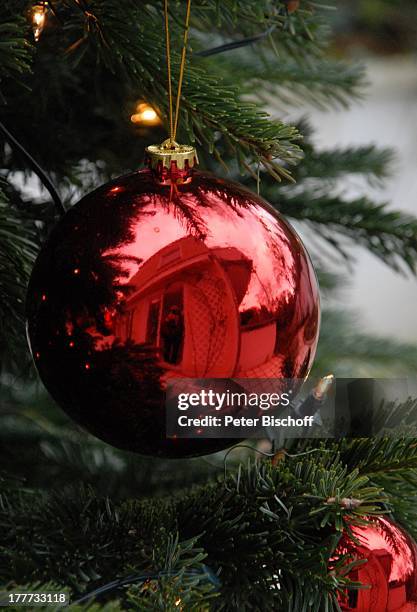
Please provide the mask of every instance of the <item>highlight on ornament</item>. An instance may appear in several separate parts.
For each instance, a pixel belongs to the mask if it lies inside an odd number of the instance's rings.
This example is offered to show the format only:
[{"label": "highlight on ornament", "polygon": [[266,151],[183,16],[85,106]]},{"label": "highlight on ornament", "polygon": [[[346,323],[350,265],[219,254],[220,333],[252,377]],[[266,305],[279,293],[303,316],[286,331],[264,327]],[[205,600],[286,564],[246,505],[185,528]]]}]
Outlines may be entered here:
[{"label": "highlight on ornament", "polygon": [[141,101],[137,103],[135,111],[131,116],[130,119],[133,124],[141,126],[155,126],[161,124],[161,120],[155,109],[149,104]]},{"label": "highlight on ornament", "polygon": [[32,25],[35,42],[38,42],[43,31],[45,27],[46,23],[48,8],[48,2],[39,2],[32,7],[31,16]]}]

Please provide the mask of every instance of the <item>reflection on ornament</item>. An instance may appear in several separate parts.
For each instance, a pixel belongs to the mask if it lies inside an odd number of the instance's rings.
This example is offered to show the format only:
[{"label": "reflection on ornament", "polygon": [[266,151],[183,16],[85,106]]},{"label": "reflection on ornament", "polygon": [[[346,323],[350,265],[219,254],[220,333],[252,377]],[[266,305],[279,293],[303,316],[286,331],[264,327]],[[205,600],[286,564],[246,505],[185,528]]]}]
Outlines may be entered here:
[{"label": "reflection on ornament", "polygon": [[161,121],[157,113],[152,106],[144,102],[141,102],[137,104],[135,113],[131,115],[131,122],[135,124],[140,125],[152,126],[161,124]]},{"label": "reflection on ornament", "polygon": [[339,596],[339,603],[343,611],[369,612],[412,612],[417,610],[417,548],[415,543],[407,533],[392,521],[387,518],[378,517],[377,519],[370,519],[368,526],[352,527],[352,532],[359,542],[357,543],[344,534],[337,549],[335,558],[348,554],[349,561],[366,559],[367,562],[352,570],[349,574],[349,579],[359,582],[368,588],[347,590]]},{"label": "reflection on ornament", "polygon": [[119,186],[116,186],[111,189],[110,190],[110,194],[114,194],[119,193],[123,190],[123,188]]},{"label": "reflection on ornament", "polygon": [[46,23],[46,17],[48,8],[46,0],[45,2],[36,3],[33,7],[31,16],[34,38],[36,42],[38,42]]},{"label": "reflection on ornament", "polygon": [[264,200],[238,185],[186,167],[182,170],[191,174],[173,190],[156,179],[149,168],[120,178],[94,191],[72,208],[58,224],[36,262],[28,293],[28,333],[39,374],[49,391],[70,415],[94,434],[119,447],[150,455],[179,456],[203,454],[227,447],[232,441],[211,439],[165,439],[165,389],[168,378],[306,378],[313,360],[318,336],[319,300],[316,278],[304,246],[291,227]]}]

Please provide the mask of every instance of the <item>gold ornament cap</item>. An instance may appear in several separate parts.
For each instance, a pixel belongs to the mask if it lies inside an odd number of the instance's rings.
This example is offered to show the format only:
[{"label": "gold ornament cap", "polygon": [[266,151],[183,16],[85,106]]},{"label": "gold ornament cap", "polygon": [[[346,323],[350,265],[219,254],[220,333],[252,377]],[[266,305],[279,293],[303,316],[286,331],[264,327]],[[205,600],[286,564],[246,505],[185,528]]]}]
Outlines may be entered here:
[{"label": "gold ornament cap", "polygon": [[145,163],[152,171],[158,182],[165,185],[172,184],[184,184],[189,183],[192,179],[192,172],[194,168],[198,163],[198,159],[196,150],[193,146],[179,144],[173,140],[168,139],[159,145],[151,145],[146,148],[146,152]]}]

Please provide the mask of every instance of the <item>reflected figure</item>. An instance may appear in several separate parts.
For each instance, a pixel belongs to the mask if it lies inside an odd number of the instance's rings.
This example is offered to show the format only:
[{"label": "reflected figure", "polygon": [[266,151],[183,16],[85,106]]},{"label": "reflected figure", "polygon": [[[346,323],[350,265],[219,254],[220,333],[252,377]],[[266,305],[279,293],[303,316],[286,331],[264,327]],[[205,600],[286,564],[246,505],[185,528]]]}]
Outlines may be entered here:
[{"label": "reflected figure", "polygon": [[172,306],[168,314],[162,324],[161,331],[161,335],[163,339],[163,351],[164,359],[167,363],[174,364],[178,364],[180,348],[183,337],[183,323],[181,314],[177,306]]}]

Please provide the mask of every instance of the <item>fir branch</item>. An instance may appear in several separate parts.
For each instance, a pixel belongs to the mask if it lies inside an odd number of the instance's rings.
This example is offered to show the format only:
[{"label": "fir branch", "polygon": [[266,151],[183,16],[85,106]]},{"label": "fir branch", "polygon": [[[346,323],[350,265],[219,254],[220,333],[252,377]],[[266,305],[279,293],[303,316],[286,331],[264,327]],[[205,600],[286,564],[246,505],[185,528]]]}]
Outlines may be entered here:
[{"label": "fir branch", "polygon": [[285,193],[281,191],[279,201],[276,205],[280,212],[295,219],[307,222],[314,230],[315,234],[324,240],[344,258],[349,260],[351,256],[341,240],[342,235],[348,238],[356,245],[360,245],[367,249],[398,273],[407,270],[413,274],[416,274],[417,254],[417,220],[410,215],[396,210],[389,210],[387,204],[376,204],[366,197],[346,200],[340,196],[327,194],[321,189],[304,189]]},{"label": "fir branch", "polygon": [[408,469],[406,473],[397,474],[393,472],[386,474],[381,472],[373,477],[374,481],[384,488],[390,500],[389,507],[395,518],[411,536],[415,539],[417,538],[417,519],[415,509],[417,502],[417,470]]},{"label": "fir branch", "polygon": [[[395,157],[395,153],[392,149],[376,147],[373,145],[356,147],[338,148],[321,151],[316,150],[305,138],[303,146],[305,156],[303,161],[294,172],[297,182],[305,180],[312,181],[316,180],[334,182],[334,179],[352,174],[364,176],[372,185],[381,186],[382,182],[391,176],[391,167]],[[299,127],[304,136],[309,130],[304,121]]]},{"label": "fir branch", "polygon": [[[218,76],[208,74],[204,63],[191,60],[185,73],[182,102],[184,127],[190,138],[218,153],[216,146],[216,131],[224,134],[230,149],[241,161],[260,161],[277,177],[290,175],[281,163],[294,164],[301,158],[301,152],[297,144],[299,137],[297,130],[278,121],[273,121],[255,104],[242,100],[238,87],[220,83]],[[130,22],[120,21],[120,3],[113,0],[97,3],[91,3],[84,23],[80,23],[79,12],[71,19],[67,17],[66,28],[73,40],[70,50],[75,62],[82,61],[88,50],[94,49],[96,57],[115,74],[122,75],[140,88],[147,99],[151,101],[167,116],[165,53],[160,34],[161,23],[160,16],[145,9],[133,14]],[[173,64],[174,74],[178,73],[179,59],[178,52],[173,50]]]},{"label": "fir branch", "polygon": [[[356,439],[347,441],[342,441],[339,445],[342,460],[351,470],[354,466],[361,474],[365,474],[372,479],[377,476],[394,473],[398,476],[403,474],[406,471],[412,472],[417,469],[417,440],[414,438],[389,438],[379,437],[377,438]],[[404,419],[404,411],[411,409],[415,418],[417,407],[417,400],[410,401],[410,406],[399,405],[396,412]]]},{"label": "fir branch", "polygon": [[[264,25],[267,27],[275,20],[279,19],[285,26],[288,30],[288,14],[285,0],[216,0],[212,2],[209,0],[194,0],[193,5],[193,11],[194,17],[197,23],[196,28],[203,30],[207,30],[206,26],[210,25],[222,31],[232,32],[239,28],[242,33],[249,34],[255,34],[260,25]],[[311,14],[313,3],[308,0],[302,0],[301,12],[304,16],[307,12]]]},{"label": "fir branch", "polygon": [[332,371],[336,376],[358,376],[365,377],[369,376],[390,377],[394,375],[403,376],[415,373],[417,366],[417,349],[414,345],[383,337],[375,337],[364,331],[359,323],[358,318],[344,310],[326,309],[323,313],[319,345],[314,367],[316,372]]},{"label": "fir branch", "polygon": [[176,537],[168,536],[166,554],[160,578],[156,580],[148,579],[145,587],[141,586],[131,587],[128,593],[127,600],[134,608],[151,612],[155,610],[165,610],[169,612],[177,612],[178,608],[198,612],[209,609],[208,604],[219,595],[217,588],[219,582],[214,575],[214,581],[210,571],[203,563],[207,556],[203,549],[198,547],[198,537],[184,542],[179,542],[178,533]]},{"label": "fir branch", "polygon": [[301,64],[289,59],[286,55],[278,58],[271,53],[255,54],[242,53],[237,56],[222,58],[222,62],[215,62],[225,79],[230,78],[232,74],[234,79],[238,79],[242,84],[242,90],[251,95],[259,96],[260,99],[268,101],[267,94],[281,107],[291,107],[308,103],[322,110],[332,107],[347,107],[351,101],[362,97],[365,84],[364,70],[362,66],[329,59],[313,58],[308,65]]},{"label": "fir branch", "polygon": [[[330,596],[332,588],[329,584],[323,529],[328,524],[341,528],[344,509],[340,507],[329,508],[326,495],[330,490],[338,491],[341,484],[346,482],[347,471],[338,461],[337,453],[317,455],[281,462],[278,468],[271,468],[268,461],[242,468],[228,484],[226,492],[215,486],[198,491],[180,501],[178,508],[179,530],[189,537],[198,524],[204,531],[200,541],[208,552],[208,565],[221,563],[223,580],[222,601],[230,602],[232,609],[262,609],[286,607],[288,600],[281,601],[282,592],[271,591],[271,574],[280,583],[290,578],[297,585],[291,593],[303,592],[302,583],[309,586],[311,597],[322,605]],[[368,478],[359,478],[355,473],[350,475],[346,490],[363,500],[364,506],[348,513],[352,516],[375,512],[374,502],[384,500],[379,489],[368,485]],[[244,566],[237,561],[241,557],[245,558]],[[219,540],[224,541],[220,551],[217,544]],[[253,582],[253,575],[257,575],[257,588]]]},{"label": "fir branch", "polygon": [[[240,41],[243,35],[248,38],[259,36],[259,29],[261,25],[270,36],[260,39],[265,45],[274,50],[279,58],[283,56],[291,57],[298,62],[308,64],[313,57],[319,57],[328,43],[329,31],[323,19],[323,11],[326,7],[307,0],[301,0],[298,10],[292,13],[288,13],[286,0],[263,0],[259,3],[255,0],[244,1],[240,0],[228,0],[220,4],[218,0],[214,3],[196,0],[193,10],[195,18],[193,22],[193,27],[204,35],[208,31],[213,31],[213,22],[225,42],[227,36],[227,42]],[[258,41],[256,49],[259,50],[262,44]]]},{"label": "fir branch", "polygon": [[[380,512],[380,504],[386,500],[378,487],[370,485],[368,478],[347,470],[337,453],[324,449],[319,453],[286,459],[275,467],[268,461],[250,463],[228,479],[227,486],[210,484],[164,500],[132,501],[116,506],[107,499],[99,499],[92,489],[71,488],[47,495],[33,492],[8,493],[8,499],[0,506],[1,557],[4,561],[3,574],[19,583],[46,579],[70,586],[75,594],[93,590],[135,570],[138,574],[174,570],[188,580],[187,571],[197,563],[204,563],[215,576],[220,572],[220,596],[210,601],[210,610],[257,610],[286,608],[294,600],[313,603],[319,611],[326,601],[333,601],[338,580],[328,572],[329,541],[343,526],[343,516],[349,516],[352,521],[361,523],[363,516]],[[212,596],[200,582],[186,583],[182,583],[193,596]],[[352,509],[328,501],[331,495],[337,500],[347,496],[360,500],[361,504]],[[159,584],[155,597],[178,586],[172,576],[165,585]],[[145,605],[149,593],[142,592],[139,584],[134,594],[138,605]],[[174,553],[172,534],[178,532],[178,546],[187,554]],[[297,592],[308,595],[298,600]],[[276,588],[282,582],[284,589]]]},{"label": "fir branch", "polygon": [[6,9],[6,13],[2,12],[2,21],[0,21],[0,36],[1,40],[0,47],[0,80],[13,79],[20,81],[23,75],[30,72],[32,61],[31,46],[26,38],[27,30],[27,23],[24,16]]},{"label": "fir branch", "polygon": [[13,355],[13,347],[21,347],[24,340],[24,317],[23,306],[27,283],[36,253],[38,248],[35,229],[31,222],[16,208],[11,205],[5,191],[7,184],[5,180],[0,179],[0,313],[0,332],[2,343],[0,350],[0,364],[8,353],[8,358]]},{"label": "fir branch", "polygon": [[[356,469],[362,474],[367,476],[375,485],[383,488],[385,495],[385,506],[413,537],[417,537],[417,521],[414,509],[417,502],[417,438],[388,438],[380,437],[378,438],[344,439],[337,442],[326,441],[322,446],[340,454],[341,461],[345,463],[348,469]],[[416,401],[409,400],[405,405],[397,405],[396,410],[404,418],[404,412],[411,411],[415,423]],[[314,443],[306,446],[302,440],[295,444],[295,450],[304,450],[308,448],[315,447]]]}]

